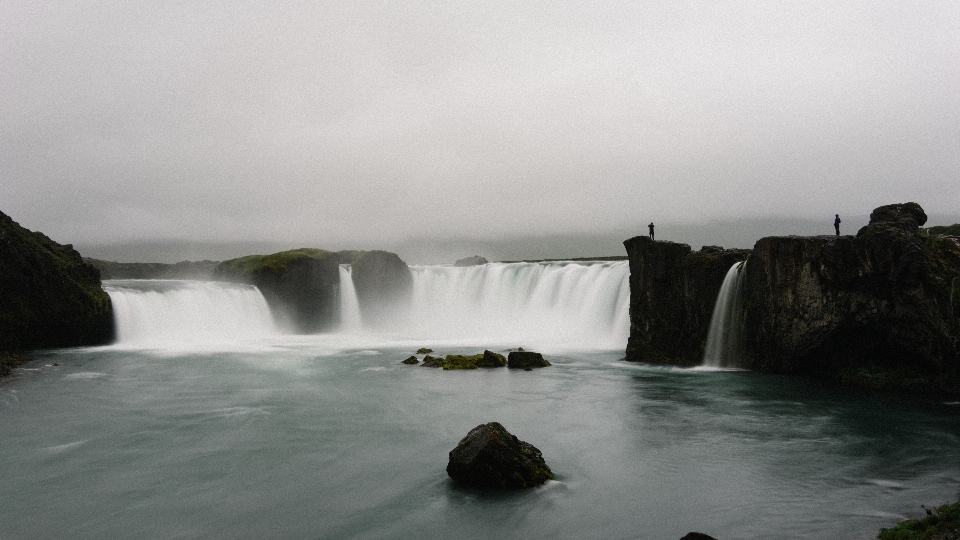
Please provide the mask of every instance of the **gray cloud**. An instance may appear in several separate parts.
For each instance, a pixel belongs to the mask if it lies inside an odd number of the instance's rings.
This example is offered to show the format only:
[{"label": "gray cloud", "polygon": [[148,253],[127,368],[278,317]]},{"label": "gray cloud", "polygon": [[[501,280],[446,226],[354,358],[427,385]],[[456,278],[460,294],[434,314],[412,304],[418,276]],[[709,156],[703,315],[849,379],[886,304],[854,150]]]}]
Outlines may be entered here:
[{"label": "gray cloud", "polygon": [[86,243],[172,238],[195,240],[285,240],[316,244],[426,238],[529,236],[618,231],[649,220],[681,222],[866,213],[879,204],[915,200],[933,214],[960,214],[960,15],[954,2],[904,0],[809,2],[474,2],[89,2],[55,3],[9,0],[0,7],[0,208],[25,225],[64,241]]}]

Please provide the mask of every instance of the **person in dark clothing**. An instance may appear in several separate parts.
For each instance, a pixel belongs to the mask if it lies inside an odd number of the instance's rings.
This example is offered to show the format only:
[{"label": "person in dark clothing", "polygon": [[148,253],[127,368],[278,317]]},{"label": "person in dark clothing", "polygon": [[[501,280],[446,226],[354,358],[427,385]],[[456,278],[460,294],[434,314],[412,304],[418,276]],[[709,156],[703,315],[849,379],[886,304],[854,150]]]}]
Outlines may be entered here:
[{"label": "person in dark clothing", "polygon": [[654,240],[654,225],[652,222],[648,225],[649,231],[649,236],[651,240]]},{"label": "person in dark clothing", "polygon": [[840,232],[839,229],[841,221],[838,214],[835,215],[834,225],[836,232],[836,236],[840,236]]}]

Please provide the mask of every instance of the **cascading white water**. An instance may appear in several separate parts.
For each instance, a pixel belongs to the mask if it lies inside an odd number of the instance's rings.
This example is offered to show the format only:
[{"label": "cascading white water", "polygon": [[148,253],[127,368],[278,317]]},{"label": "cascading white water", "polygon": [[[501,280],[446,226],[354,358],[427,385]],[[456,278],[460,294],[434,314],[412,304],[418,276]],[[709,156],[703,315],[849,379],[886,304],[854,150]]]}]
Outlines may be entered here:
[{"label": "cascading white water", "polygon": [[413,337],[476,340],[492,343],[545,346],[554,345],[573,347],[618,349],[624,347],[629,331],[629,271],[627,261],[583,264],[570,262],[550,263],[497,263],[468,267],[432,266],[412,267],[414,279],[413,305],[403,329]]},{"label": "cascading white water", "polygon": [[146,346],[165,346],[211,342],[229,342],[246,341],[278,334],[265,298],[255,286],[218,282],[163,280],[106,280],[104,286],[112,301],[119,345]]},{"label": "cascading white water", "polygon": [[741,293],[743,280],[746,274],[744,262],[738,262],[729,269],[720,288],[713,311],[705,349],[703,365],[710,367],[736,367],[739,361],[741,348],[742,297]]},{"label": "cascading white water", "polygon": [[359,331],[362,327],[362,322],[357,294],[352,278],[352,268],[348,265],[341,265],[339,274],[340,280],[340,310],[341,316],[340,331],[350,333]]}]

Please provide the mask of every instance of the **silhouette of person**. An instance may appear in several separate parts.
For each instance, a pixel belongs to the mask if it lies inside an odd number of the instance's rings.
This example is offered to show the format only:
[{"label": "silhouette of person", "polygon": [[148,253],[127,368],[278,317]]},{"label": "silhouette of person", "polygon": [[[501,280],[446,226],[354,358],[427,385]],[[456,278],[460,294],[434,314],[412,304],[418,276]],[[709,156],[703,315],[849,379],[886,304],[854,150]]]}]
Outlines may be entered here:
[{"label": "silhouette of person", "polygon": [[652,222],[648,225],[649,231],[649,236],[651,240],[654,240],[654,225]]},{"label": "silhouette of person", "polygon": [[835,215],[834,225],[836,232],[836,236],[840,236],[840,229],[839,231],[841,221],[838,214]]}]

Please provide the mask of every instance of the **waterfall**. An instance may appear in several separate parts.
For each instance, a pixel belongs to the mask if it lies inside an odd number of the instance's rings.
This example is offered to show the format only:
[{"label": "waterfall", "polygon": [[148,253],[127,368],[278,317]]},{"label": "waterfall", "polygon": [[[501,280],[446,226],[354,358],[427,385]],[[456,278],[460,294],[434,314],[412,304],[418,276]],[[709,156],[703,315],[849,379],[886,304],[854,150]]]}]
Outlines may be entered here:
[{"label": "waterfall", "polygon": [[715,367],[734,367],[739,363],[741,347],[741,338],[740,334],[742,319],[742,284],[746,273],[744,262],[738,262],[729,269],[720,288],[713,311],[709,328],[704,356],[704,366]]},{"label": "waterfall", "polygon": [[598,263],[492,263],[470,267],[428,266],[411,267],[414,278],[412,309],[402,327],[412,337],[481,340],[492,343],[534,344],[617,349],[624,347],[629,331],[629,271],[627,261]]},{"label": "waterfall", "polygon": [[105,280],[104,287],[112,301],[119,345],[152,346],[163,346],[209,342],[234,342],[266,337],[277,333],[268,305],[259,290],[254,286],[220,282],[164,280]]},{"label": "waterfall", "polygon": [[352,278],[352,269],[350,265],[340,265],[340,311],[341,315],[340,330],[342,332],[353,333],[359,331],[362,325],[359,303],[355,287]]}]

